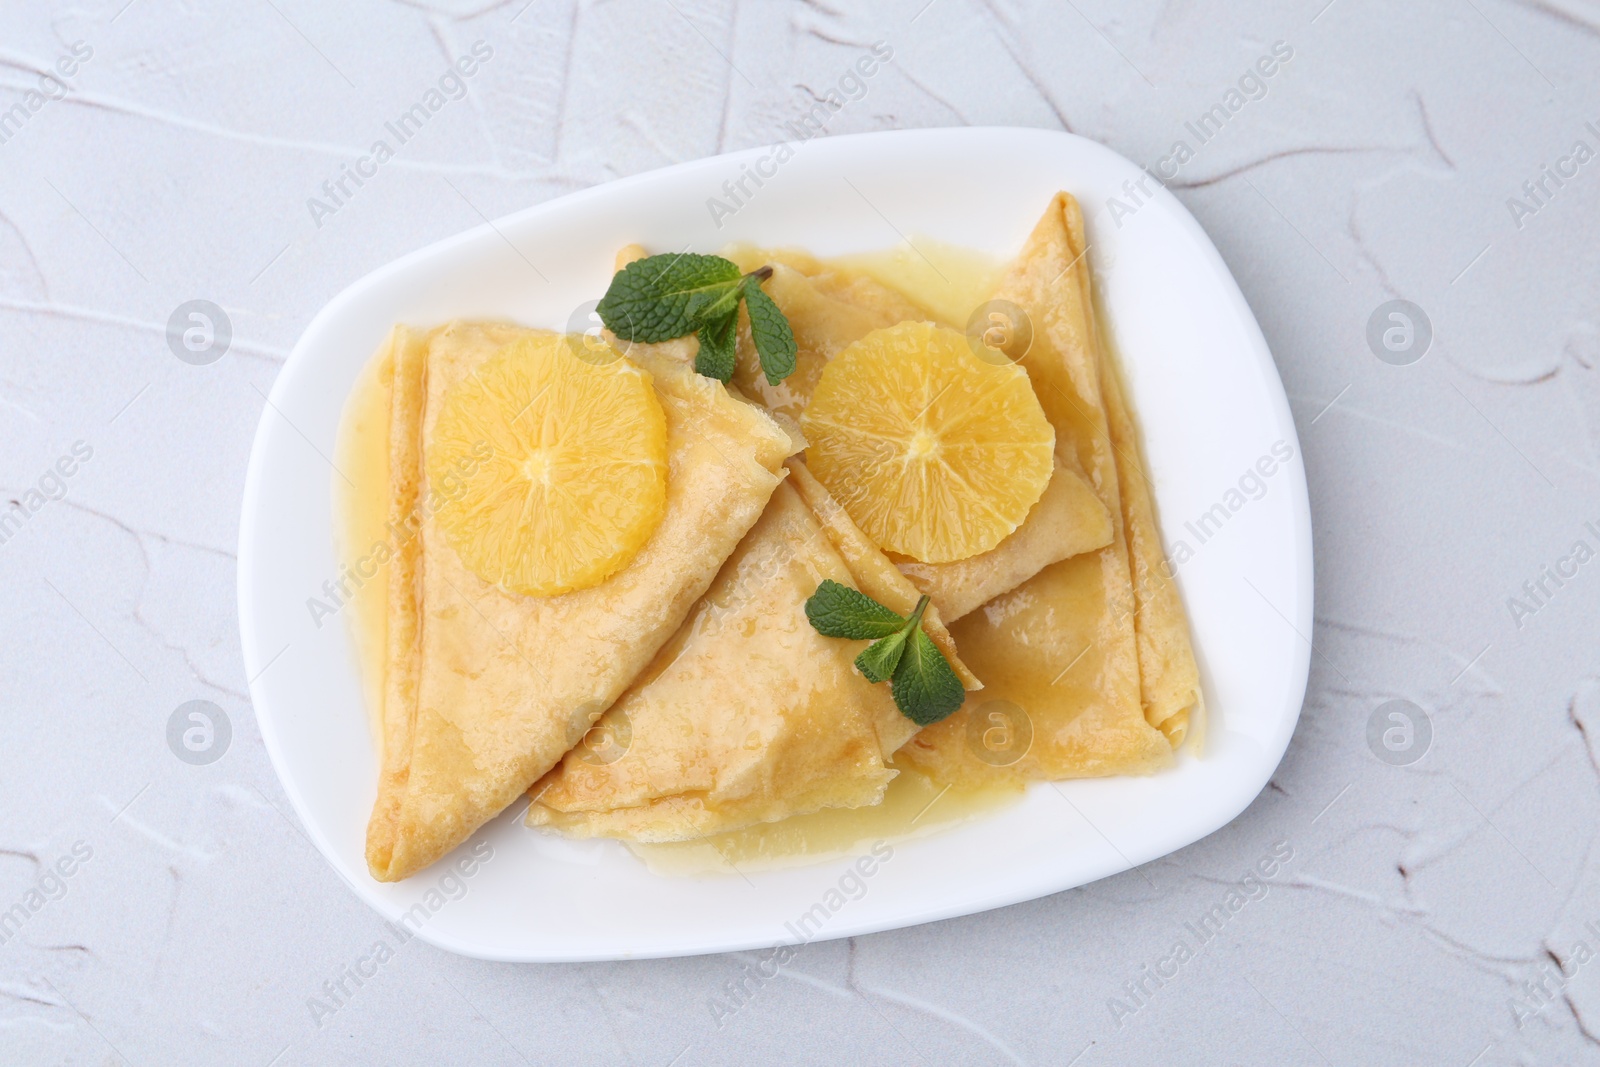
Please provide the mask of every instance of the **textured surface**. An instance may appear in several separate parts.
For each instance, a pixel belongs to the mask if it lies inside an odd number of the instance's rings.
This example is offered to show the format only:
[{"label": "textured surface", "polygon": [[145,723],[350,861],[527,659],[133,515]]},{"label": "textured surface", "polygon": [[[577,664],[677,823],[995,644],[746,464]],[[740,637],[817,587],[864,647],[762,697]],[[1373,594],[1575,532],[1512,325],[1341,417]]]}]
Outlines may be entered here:
[{"label": "textured surface", "polygon": [[[37,508],[0,542],[0,909],[14,909],[0,952],[0,1063],[950,1063],[1568,1064],[1600,1060],[1600,858],[1592,849],[1600,803],[1600,563],[1600,158],[1600,9],[1585,0],[1028,3],[916,0],[879,6],[684,0],[195,5],[103,3],[9,6],[0,23],[0,124],[0,488]],[[1318,602],[1311,686],[1298,733],[1272,785],[1238,821],[1195,846],[1120,877],[992,914],[807,948],[769,979],[755,956],[567,966],[484,965],[409,942],[384,961],[361,963],[384,930],[304,840],[267,762],[249,707],[236,636],[233,547],[248,443],[282,359],[311,315],[347,282],[400,254],[499,214],[622,174],[784,137],[831,91],[844,101],[826,132],[969,123],[1070,127],[1165,173],[1222,250],[1268,334],[1299,421],[1316,522]],[[226,356],[203,366],[176,359],[163,334],[175,308],[200,298],[224,307],[234,334]],[[1380,304],[1403,297],[1432,319],[1432,348],[1408,367],[1375,358],[1367,323]],[[176,759],[166,724],[187,700],[212,700],[232,721],[231,744],[209,765]],[[381,162],[369,147],[481,39],[494,53]],[[1431,746],[1396,753],[1368,740],[1369,717],[1396,698],[1431,716]],[[1226,108],[1228,91],[1280,40],[1294,53]],[[32,103],[26,95],[81,40],[93,55]],[[893,58],[862,82],[841,78],[875,40],[889,43]],[[1184,125],[1221,103],[1228,120],[1205,144]],[[372,975],[335,1004],[322,987],[356,965]],[[1205,942],[1187,926],[1219,904],[1227,921]],[[1230,886],[1264,859],[1273,873],[1230,898]],[[329,197],[345,166],[370,175]]]}]

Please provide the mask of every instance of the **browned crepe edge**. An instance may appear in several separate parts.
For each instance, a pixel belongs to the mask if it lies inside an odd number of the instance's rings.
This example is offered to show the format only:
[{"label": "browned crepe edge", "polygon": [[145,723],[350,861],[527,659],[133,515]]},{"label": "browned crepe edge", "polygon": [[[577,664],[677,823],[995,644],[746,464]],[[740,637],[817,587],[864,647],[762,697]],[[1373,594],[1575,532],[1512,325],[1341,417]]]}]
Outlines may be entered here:
[{"label": "browned crepe edge", "polygon": [[387,518],[390,530],[404,533],[388,565],[387,590],[388,612],[382,718],[382,761],[376,802],[368,825],[366,855],[370,871],[377,880],[393,880],[392,855],[397,820],[409,773],[411,745],[417,701],[421,615],[417,598],[421,565],[418,504],[421,481],[421,425],[426,385],[427,333],[397,325],[389,340],[392,363],[392,393],[389,432],[390,480],[391,489]]},{"label": "browned crepe edge", "polygon": [[1123,515],[1129,543],[1130,573],[1135,601],[1135,618],[1142,700],[1147,721],[1164,733],[1175,750],[1190,737],[1197,752],[1203,741],[1203,698],[1187,617],[1162,544],[1154,503],[1144,466],[1138,431],[1125,400],[1120,372],[1102,355],[1109,427],[1123,484]]}]

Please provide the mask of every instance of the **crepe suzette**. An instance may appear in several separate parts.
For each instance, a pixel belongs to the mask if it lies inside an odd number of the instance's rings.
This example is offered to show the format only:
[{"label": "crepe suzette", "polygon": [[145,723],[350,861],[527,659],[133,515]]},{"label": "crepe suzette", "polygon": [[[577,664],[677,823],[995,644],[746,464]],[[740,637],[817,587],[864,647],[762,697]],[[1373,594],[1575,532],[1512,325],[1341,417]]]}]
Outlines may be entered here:
[{"label": "crepe suzette", "polygon": [[510,326],[453,323],[428,333],[398,328],[391,342],[393,377],[390,435],[391,529],[404,533],[389,571],[387,644],[381,717],[383,757],[378,794],[368,829],[367,860],[375,879],[396,881],[436,861],[518,797],[569,750],[671,637],[768,503],[794,442],[770,417],[682,365],[641,351],[633,360],[648,373],[665,419],[666,463],[663,518],[635,557],[597,585],[545,597],[512,594],[469,570],[440,528],[439,516],[451,500],[427,475],[439,412],[452,388],[469,379],[506,345],[541,333]]},{"label": "crepe suzette", "polygon": [[[1202,701],[1186,620],[1162,553],[1138,444],[1114,369],[1104,353],[1091,295],[1081,211],[1071,195],[1057,195],[995,293],[1021,307],[1032,321],[1033,344],[1021,359],[1047,416],[1110,514],[1114,537],[1105,547],[1051,564],[1025,582],[954,623],[951,629],[968,663],[986,683],[985,702],[967,706],[917,735],[905,748],[902,757],[938,778],[980,777],[996,773],[1049,779],[1149,771],[1164,765],[1191,730],[1199,730]],[[1027,750],[1002,769],[973,742],[995,716],[1032,734]]]},{"label": "crepe suzette", "polygon": [[[781,417],[799,421],[827,362],[870,332],[906,322],[940,317],[932,310],[864,273],[834,268],[805,253],[786,250],[771,251],[740,246],[726,252],[745,271],[771,264],[774,273],[765,286],[793,328],[798,348],[795,372],[777,386],[766,382],[746,323],[741,326],[733,385]],[[1110,513],[1089,484],[1074,454],[1058,453],[1050,483],[1021,526],[992,549],[969,558],[945,563],[927,563],[889,552],[890,557],[921,591],[927,593],[947,624],[1022,583],[1053,562],[1106,546],[1113,537]],[[985,360],[1002,363],[1011,358],[1003,347],[983,348],[982,336],[972,339]],[[966,322],[945,324],[964,329]]]},{"label": "crepe suzette", "polygon": [[[777,488],[757,525],[747,534],[680,630],[578,747],[534,787],[527,822],[577,836],[608,836],[643,842],[682,841],[829,808],[851,808],[878,804],[895,773],[888,760],[918,729],[897,708],[887,686],[870,684],[852,664],[867,642],[822,637],[806,617],[805,602],[825,579],[853,586],[897,613],[909,615],[920,598],[915,588],[861,532],[802,465],[791,461],[790,483]],[[961,662],[935,609],[923,617],[923,627],[969,689],[979,684]]]}]

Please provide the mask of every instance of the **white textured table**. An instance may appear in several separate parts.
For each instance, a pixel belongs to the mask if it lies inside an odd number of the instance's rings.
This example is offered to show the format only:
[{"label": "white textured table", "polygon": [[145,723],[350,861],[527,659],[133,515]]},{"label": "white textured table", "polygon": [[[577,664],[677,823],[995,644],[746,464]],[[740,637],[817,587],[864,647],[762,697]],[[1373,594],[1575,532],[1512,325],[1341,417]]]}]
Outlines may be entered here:
[{"label": "white textured table", "polygon": [[[9,4],[0,43],[0,489],[0,599],[0,1012],[0,1064],[527,1063],[1556,1064],[1600,1061],[1600,940],[1600,643],[1600,157],[1600,7],[1585,0],[1178,2],[908,0],[877,6],[744,0],[361,2]],[[251,435],[287,351],[316,309],[350,281],[399,254],[530,203],[658,165],[779,139],[830,90],[842,93],[827,133],[966,123],[1067,127],[1161,171],[1222,249],[1266,330],[1298,418],[1316,522],[1318,604],[1311,686],[1297,735],[1270,788],[1230,827],[1160,862],[1082,889],[976,917],[812,947],[719,1025],[712,1005],[747,974],[741,957],[565,966],[486,965],[411,943],[327,1013],[307,1006],[371,945],[380,926],[304,840],[263,752],[241,676],[233,588],[237,508]],[[219,704],[233,727],[223,758],[201,765],[174,758],[167,722],[189,700]],[[220,304],[233,330],[225,356],[175,358],[166,322],[191,299]],[[493,53],[429,109],[428,89],[479,40]],[[876,40],[894,53],[860,93],[840,76]],[[1420,362],[1421,319],[1368,321],[1395,298],[1422,308],[1434,337]],[[1241,898],[1230,887],[1274,849],[1293,855]],[[1390,699],[1426,714],[1431,741],[1403,719],[1368,721]],[[426,112],[402,143],[387,125],[420,102]],[[1201,939],[1189,926],[1221,904],[1220,933]]]}]

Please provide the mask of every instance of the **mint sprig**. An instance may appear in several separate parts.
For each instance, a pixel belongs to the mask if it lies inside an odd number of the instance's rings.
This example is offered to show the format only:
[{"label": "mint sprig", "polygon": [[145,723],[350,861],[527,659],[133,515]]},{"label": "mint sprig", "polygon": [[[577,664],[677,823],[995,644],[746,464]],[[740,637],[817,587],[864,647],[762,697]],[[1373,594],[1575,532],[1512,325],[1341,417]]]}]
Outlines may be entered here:
[{"label": "mint sprig", "polygon": [[636,260],[617,272],[596,310],[605,326],[623,340],[653,344],[695,333],[699,339],[696,372],[726,383],[734,371],[739,303],[743,301],[749,314],[752,336],[768,384],[776,385],[794,371],[797,347],[790,325],[779,307],[759,286],[773,274],[770,265],[743,275],[737,265],[721,256],[688,253],[651,256]]},{"label": "mint sprig", "polygon": [[823,636],[873,641],[854,661],[863,676],[875,684],[891,679],[891,692],[901,713],[922,727],[938,722],[958,709],[965,700],[965,689],[948,662],[921,627],[930,597],[922,596],[910,618],[904,618],[863,593],[830,579],[824,579],[806,603],[805,612],[813,627]]}]

